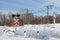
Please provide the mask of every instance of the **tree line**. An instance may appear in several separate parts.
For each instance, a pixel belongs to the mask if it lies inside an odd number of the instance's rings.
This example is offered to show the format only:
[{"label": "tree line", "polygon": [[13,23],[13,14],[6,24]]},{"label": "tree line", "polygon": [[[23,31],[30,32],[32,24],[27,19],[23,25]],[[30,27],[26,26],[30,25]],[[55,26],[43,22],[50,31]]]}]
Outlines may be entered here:
[{"label": "tree line", "polygon": [[[38,16],[40,17],[33,15],[35,14],[31,12],[28,12],[24,13],[17,13],[15,14],[20,14],[20,15],[19,19],[21,20],[20,24],[22,22],[21,26],[22,25],[29,24],[47,24],[47,20],[48,22],[47,17],[48,16]],[[10,26],[14,26],[12,25],[13,21],[12,22],[13,19],[12,14],[14,13],[10,12],[7,14],[3,14],[1,11],[0,13],[0,26],[4,26],[5,25]],[[57,15],[55,19],[56,21],[55,20],[56,23],[60,23],[60,15]],[[49,23],[53,23],[53,16],[50,16],[49,14],[48,19],[49,19]]]}]

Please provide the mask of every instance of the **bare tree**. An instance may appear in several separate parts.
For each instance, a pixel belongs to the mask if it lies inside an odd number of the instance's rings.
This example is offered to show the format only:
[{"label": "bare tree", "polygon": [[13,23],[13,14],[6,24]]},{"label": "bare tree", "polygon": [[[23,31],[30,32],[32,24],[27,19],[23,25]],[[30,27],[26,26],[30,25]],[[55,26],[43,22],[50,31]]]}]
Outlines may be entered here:
[{"label": "bare tree", "polygon": [[2,12],[0,12],[0,25],[3,26],[4,24],[4,14],[3,16]]}]

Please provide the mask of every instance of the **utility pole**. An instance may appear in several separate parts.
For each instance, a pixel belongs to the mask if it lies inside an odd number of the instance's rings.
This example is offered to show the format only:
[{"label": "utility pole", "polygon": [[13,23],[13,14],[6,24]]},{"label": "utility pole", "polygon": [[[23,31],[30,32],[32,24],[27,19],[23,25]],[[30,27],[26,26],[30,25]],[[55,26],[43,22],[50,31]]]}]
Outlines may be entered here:
[{"label": "utility pole", "polygon": [[52,9],[53,5],[48,5],[47,7],[46,5],[47,11],[47,24],[49,24],[49,9]]},{"label": "utility pole", "polygon": [[49,24],[49,6],[47,6],[47,24]]}]

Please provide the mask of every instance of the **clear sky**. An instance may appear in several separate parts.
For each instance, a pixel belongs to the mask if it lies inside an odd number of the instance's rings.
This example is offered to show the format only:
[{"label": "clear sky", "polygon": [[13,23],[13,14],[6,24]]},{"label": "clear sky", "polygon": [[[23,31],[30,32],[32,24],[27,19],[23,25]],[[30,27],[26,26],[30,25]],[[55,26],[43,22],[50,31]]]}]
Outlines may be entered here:
[{"label": "clear sky", "polygon": [[49,14],[52,15],[54,11],[55,12],[59,14],[60,12],[60,0],[0,0],[0,11],[5,12],[6,12],[6,13],[11,11],[14,12],[19,12],[19,10],[23,8],[27,8],[31,11],[35,13],[37,15],[42,15],[42,16],[46,15],[46,6],[49,5],[53,5],[52,9],[49,9]]}]

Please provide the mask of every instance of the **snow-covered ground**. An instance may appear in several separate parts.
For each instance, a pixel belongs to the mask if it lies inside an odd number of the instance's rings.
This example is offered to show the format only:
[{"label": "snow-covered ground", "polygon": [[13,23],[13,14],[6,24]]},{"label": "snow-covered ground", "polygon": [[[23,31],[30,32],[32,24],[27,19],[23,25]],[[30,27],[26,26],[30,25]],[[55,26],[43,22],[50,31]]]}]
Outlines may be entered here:
[{"label": "snow-covered ground", "polygon": [[[60,40],[60,24],[48,24],[50,25],[45,24],[41,25],[42,24],[38,25],[34,25],[28,24],[29,25],[25,25],[17,27],[15,31],[15,27],[11,27],[3,26],[0,27],[0,40],[21,40],[19,39],[24,40]],[[13,32],[14,31],[16,32]]]},{"label": "snow-covered ground", "polygon": [[9,36],[0,36],[0,40],[38,40],[40,39],[31,38],[27,38],[21,37]]}]

